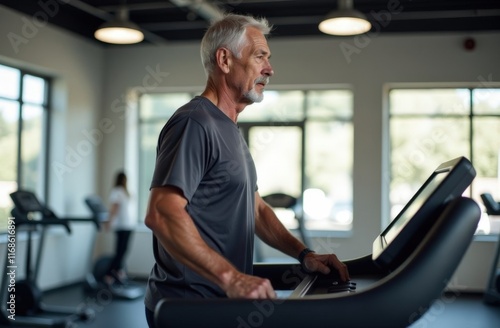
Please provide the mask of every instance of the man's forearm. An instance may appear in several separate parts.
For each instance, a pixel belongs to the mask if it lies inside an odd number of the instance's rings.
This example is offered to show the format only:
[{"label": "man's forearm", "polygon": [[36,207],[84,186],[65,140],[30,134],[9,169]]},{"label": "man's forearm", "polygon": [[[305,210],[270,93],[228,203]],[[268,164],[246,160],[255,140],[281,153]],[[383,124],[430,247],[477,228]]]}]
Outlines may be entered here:
[{"label": "man's forearm", "polygon": [[266,205],[259,208],[258,214],[256,217],[256,232],[260,239],[267,244],[296,259],[297,259],[299,254],[306,246],[301,241],[291,234],[277,217],[274,212],[269,206]]}]

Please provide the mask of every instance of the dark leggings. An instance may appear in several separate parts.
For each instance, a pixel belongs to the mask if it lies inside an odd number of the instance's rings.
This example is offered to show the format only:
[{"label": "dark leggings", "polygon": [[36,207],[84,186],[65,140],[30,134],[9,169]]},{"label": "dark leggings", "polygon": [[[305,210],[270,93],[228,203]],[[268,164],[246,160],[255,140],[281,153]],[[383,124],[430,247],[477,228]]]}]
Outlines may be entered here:
[{"label": "dark leggings", "polygon": [[153,328],[155,327],[154,322],[154,312],[150,310],[146,307],[145,310],[147,323],[148,323],[149,328]]},{"label": "dark leggings", "polygon": [[128,230],[117,230],[116,235],[115,254],[113,259],[107,271],[107,275],[112,275],[125,267],[123,264],[125,255],[128,248],[130,238],[132,231]]}]

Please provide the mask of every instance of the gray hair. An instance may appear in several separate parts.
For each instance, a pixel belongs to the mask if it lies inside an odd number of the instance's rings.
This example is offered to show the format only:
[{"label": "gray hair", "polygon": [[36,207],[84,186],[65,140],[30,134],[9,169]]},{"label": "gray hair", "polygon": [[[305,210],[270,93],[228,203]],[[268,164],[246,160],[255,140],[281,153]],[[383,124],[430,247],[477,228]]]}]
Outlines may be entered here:
[{"label": "gray hair", "polygon": [[224,47],[228,48],[236,57],[241,58],[241,50],[247,41],[245,32],[248,27],[254,27],[260,30],[266,37],[270,32],[272,27],[265,18],[255,18],[250,16],[246,16],[233,14],[227,14],[221,19],[212,23],[206,32],[201,42],[201,49],[200,49],[202,64],[208,77],[213,72],[216,65],[215,53],[219,48]]}]

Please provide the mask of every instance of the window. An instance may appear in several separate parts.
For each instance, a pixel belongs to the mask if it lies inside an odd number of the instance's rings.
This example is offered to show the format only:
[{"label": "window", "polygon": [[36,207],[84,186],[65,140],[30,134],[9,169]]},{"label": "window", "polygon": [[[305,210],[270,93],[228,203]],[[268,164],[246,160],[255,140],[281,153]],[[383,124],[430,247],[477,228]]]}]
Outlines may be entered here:
[{"label": "window", "polygon": [[49,84],[46,78],[26,73],[22,70],[8,66],[0,65],[0,159],[0,207],[0,231],[6,231],[6,218],[10,215],[13,205],[9,194],[20,188],[29,189],[40,195],[44,195],[45,187],[45,175],[47,163],[46,138],[47,134],[46,123],[48,108],[48,92]]},{"label": "window", "polygon": [[[481,207],[483,205],[480,197],[481,193],[490,192],[496,199],[500,199],[500,89],[472,88],[440,88],[438,89],[394,89],[389,92],[391,157],[391,182],[390,189],[391,217],[394,218],[399,211],[430,174],[440,163],[459,156],[465,156],[471,160],[477,172],[476,177],[464,196],[472,197]],[[500,229],[498,220],[489,217],[484,213],[480,221],[477,233],[482,234],[497,233]]]},{"label": "window", "polygon": [[[347,90],[267,90],[263,102],[248,106],[239,117],[238,123],[248,144],[257,168],[259,191],[262,196],[279,192],[289,194],[300,199],[301,206],[298,210],[304,214],[307,229],[319,231],[326,230],[346,231],[352,228],[352,175],[353,145],[352,108],[352,93]],[[190,100],[195,95],[191,93],[167,93],[163,94],[145,94],[141,96],[139,105],[140,147],[140,175],[139,184],[140,190],[148,190],[155,162],[157,141],[161,128],[176,109]],[[296,228],[296,221],[288,219],[290,213],[278,212],[283,213],[280,217],[289,228]],[[140,213],[146,213],[147,194],[141,193],[139,208]]]}]

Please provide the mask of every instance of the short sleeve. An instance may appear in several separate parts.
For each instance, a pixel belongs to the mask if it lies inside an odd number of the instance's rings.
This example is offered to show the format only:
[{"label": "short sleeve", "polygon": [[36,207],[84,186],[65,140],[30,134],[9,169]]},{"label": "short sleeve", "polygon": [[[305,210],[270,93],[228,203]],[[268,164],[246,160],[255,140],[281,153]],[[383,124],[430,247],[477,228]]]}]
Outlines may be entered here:
[{"label": "short sleeve", "polygon": [[156,162],[151,187],[170,186],[175,186],[181,190],[188,201],[192,198],[203,176],[208,164],[207,146],[208,144],[206,134],[202,126],[196,121],[187,117],[173,120],[167,123],[160,134],[158,145]]}]

